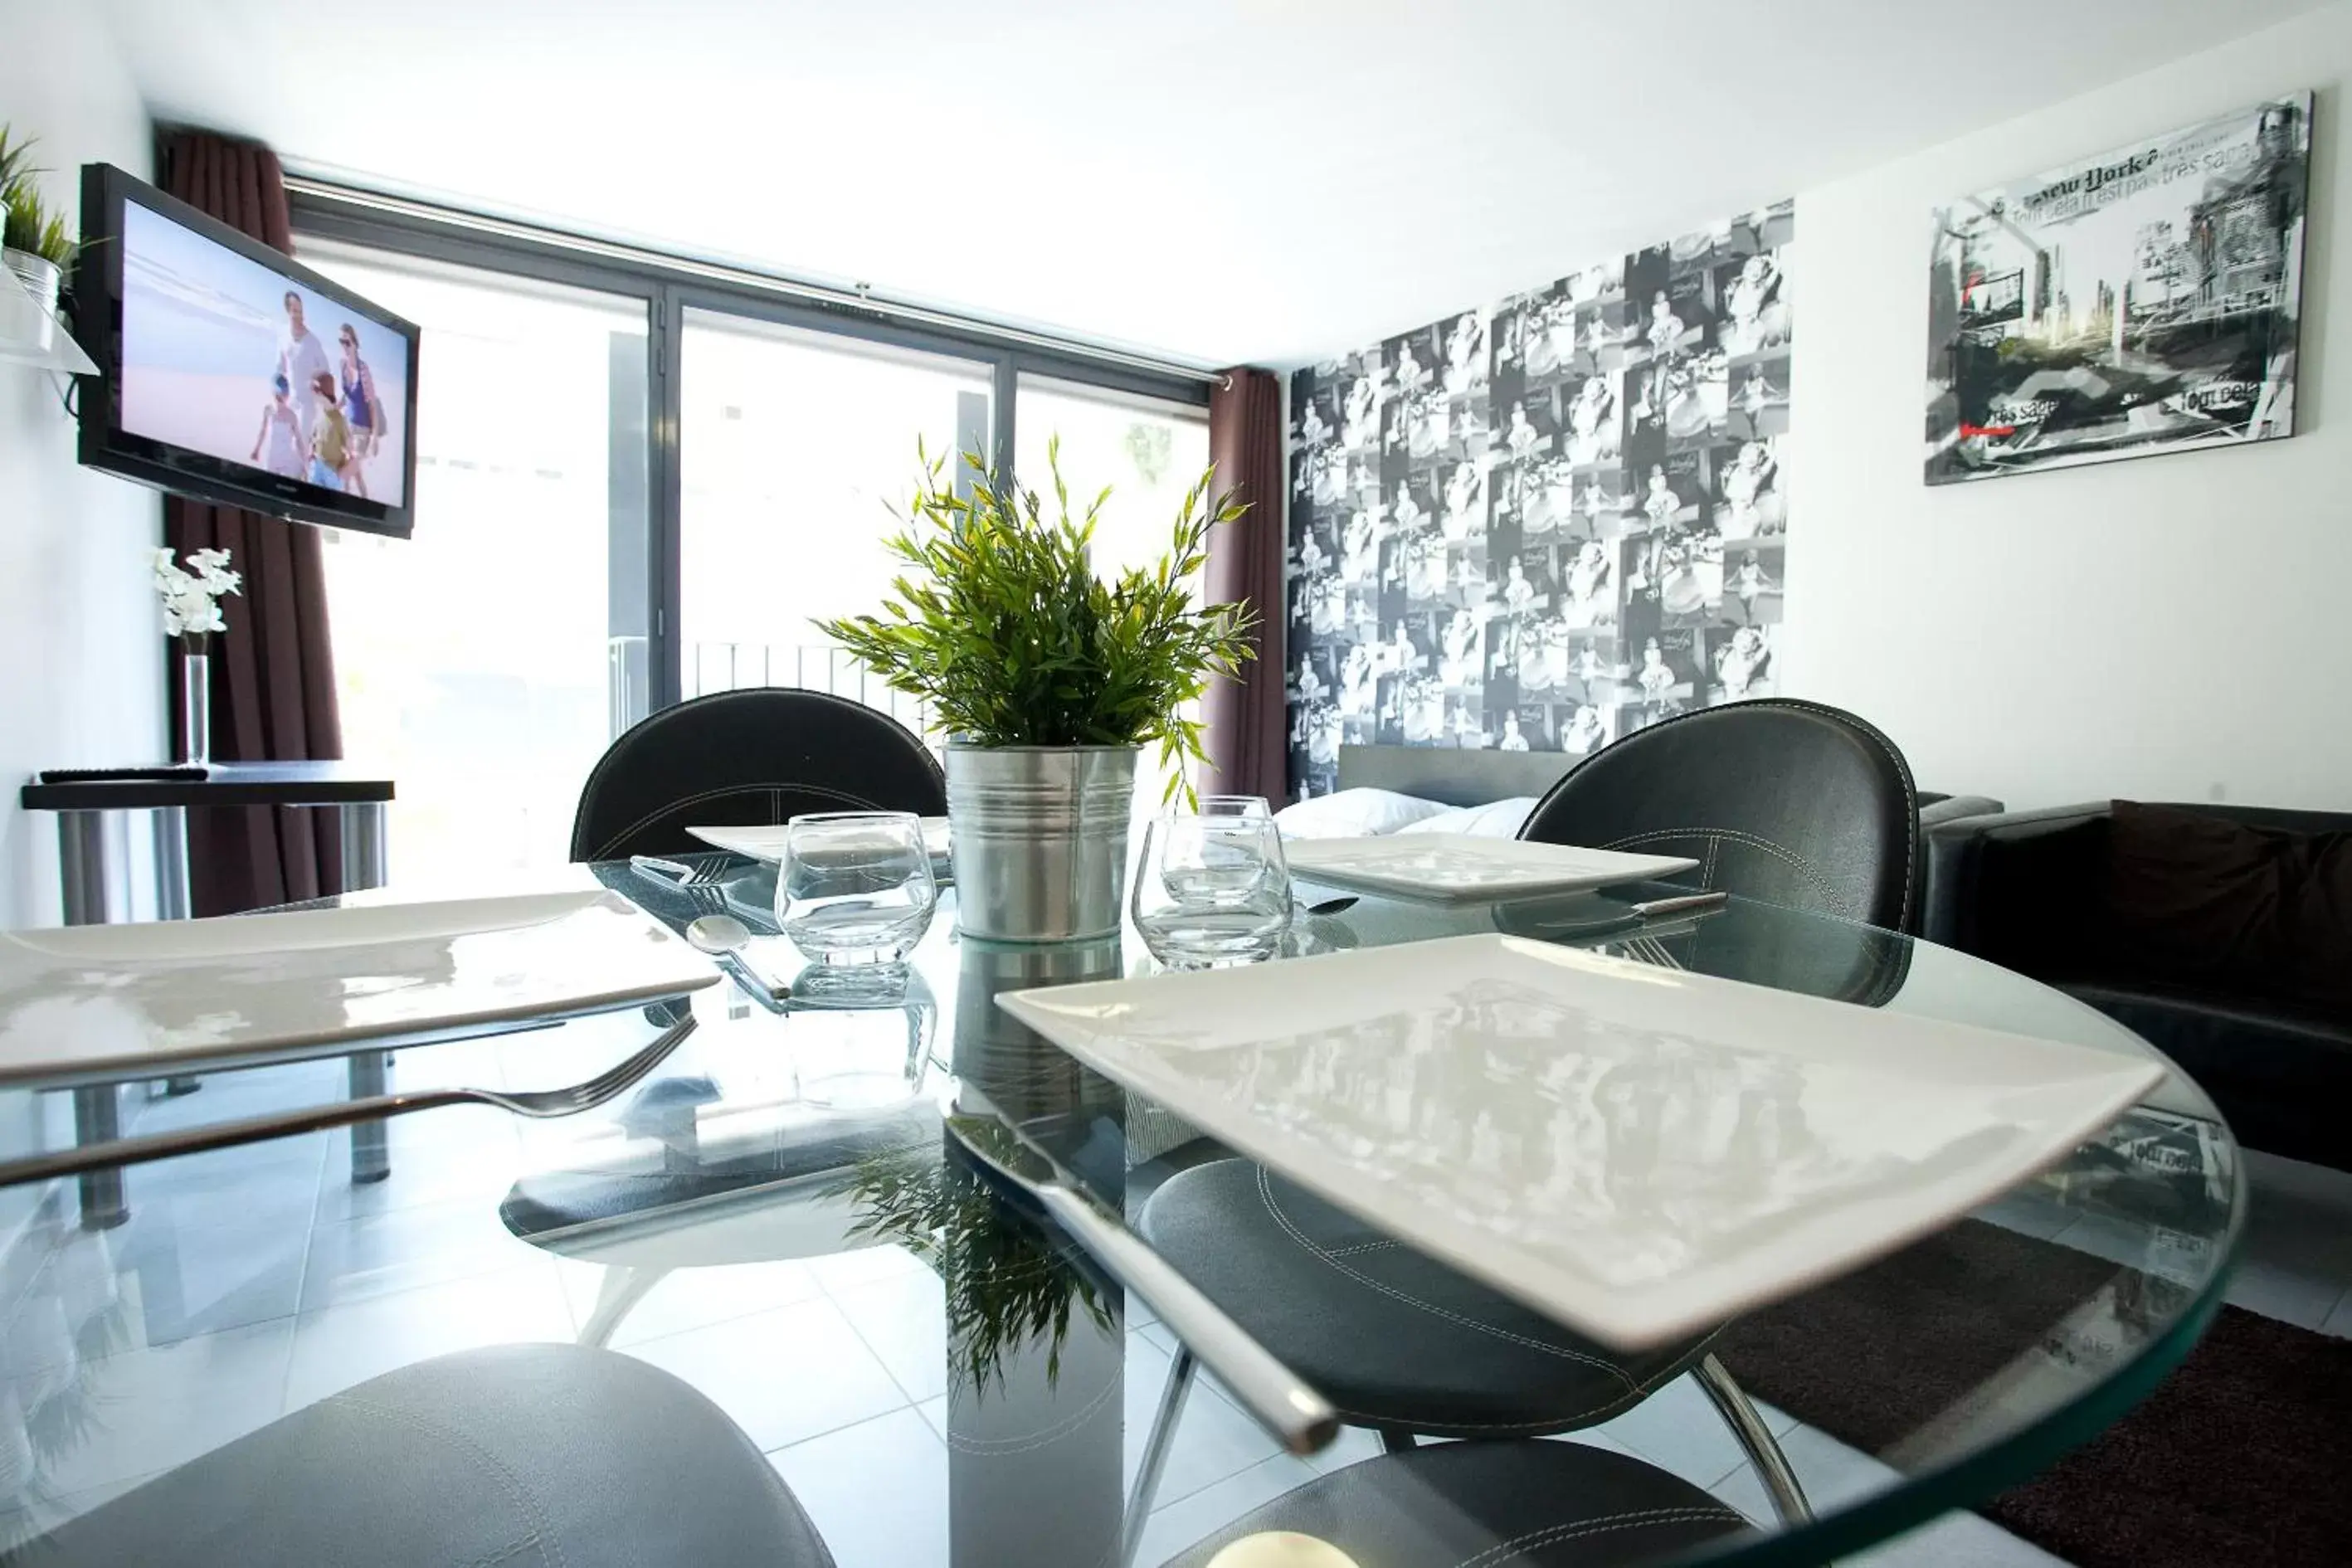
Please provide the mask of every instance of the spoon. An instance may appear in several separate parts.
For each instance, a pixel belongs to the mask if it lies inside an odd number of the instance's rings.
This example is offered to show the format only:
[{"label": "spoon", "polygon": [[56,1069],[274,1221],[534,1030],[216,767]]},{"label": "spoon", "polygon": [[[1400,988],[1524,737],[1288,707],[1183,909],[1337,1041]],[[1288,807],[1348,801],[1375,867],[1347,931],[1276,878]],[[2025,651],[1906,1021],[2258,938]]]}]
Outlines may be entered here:
[{"label": "spoon", "polygon": [[706,914],[692,920],[685,928],[684,934],[690,946],[707,954],[720,956],[737,954],[749,945],[751,931],[741,921],[727,914]]},{"label": "spoon", "polygon": [[760,977],[741,957],[752,936],[748,927],[732,916],[724,914],[705,914],[688,922],[683,933],[688,942],[698,951],[720,959],[727,969],[747,986],[780,1000],[788,995],[787,988],[771,984]]}]

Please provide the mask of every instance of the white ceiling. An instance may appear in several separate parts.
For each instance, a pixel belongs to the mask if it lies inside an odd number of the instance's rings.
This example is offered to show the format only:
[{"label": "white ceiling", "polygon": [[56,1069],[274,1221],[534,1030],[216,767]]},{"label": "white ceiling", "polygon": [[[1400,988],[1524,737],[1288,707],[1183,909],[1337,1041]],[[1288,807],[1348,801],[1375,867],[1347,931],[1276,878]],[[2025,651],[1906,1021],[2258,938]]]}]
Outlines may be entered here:
[{"label": "white ceiling", "polygon": [[100,0],[155,116],[263,138],[293,165],[372,185],[749,265],[1207,363],[1300,363],[1561,273],[1612,249],[1655,239],[2315,8],[2322,0],[2043,0],[2031,6],[1908,0],[417,0],[331,5],[317,0]]}]

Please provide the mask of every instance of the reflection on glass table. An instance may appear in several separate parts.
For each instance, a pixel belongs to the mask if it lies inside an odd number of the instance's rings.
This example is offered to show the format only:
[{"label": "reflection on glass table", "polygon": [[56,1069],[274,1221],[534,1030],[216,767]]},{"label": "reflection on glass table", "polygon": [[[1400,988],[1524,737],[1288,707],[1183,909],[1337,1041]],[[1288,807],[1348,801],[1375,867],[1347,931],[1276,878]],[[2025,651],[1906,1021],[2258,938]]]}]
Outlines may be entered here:
[{"label": "reflection on glass table", "polygon": [[[948,1123],[978,1117],[1034,1150],[1109,1215],[1134,1218],[1160,1184],[1225,1154],[1178,1119],[1077,1065],[992,1004],[1002,991],[1134,974],[1150,965],[1139,940],[1021,949],[957,940],[950,897],[910,958],[905,992],[864,1006],[766,1005],[732,985],[697,996],[698,1032],[636,1090],[601,1112],[523,1125],[488,1110],[440,1110],[389,1121],[393,1178],[354,1188],[339,1158],[344,1133],[304,1133],[126,1171],[134,1219],[115,1233],[81,1234],[55,1205],[37,1210],[5,1339],[10,1383],[0,1417],[13,1541],[47,1537],[60,1562],[103,1551],[200,1495],[221,1543],[262,1541],[282,1494],[238,1440],[335,1413],[340,1391],[455,1352],[556,1342],[590,1359],[530,1366],[589,1402],[605,1354],[660,1367],[707,1395],[792,1487],[841,1563],[935,1563],[1166,1562],[1318,1477],[1381,1457],[1378,1436],[1356,1429],[1305,1459],[1286,1455],[1213,1384],[1195,1393],[1164,1457],[1155,1508],[1129,1530],[1129,1500],[1178,1342],[1018,1189],[968,1157]],[[2242,1181],[2230,1132],[2193,1085],[2173,1074],[2107,1133],[1975,1215],[1885,1261],[1742,1320],[1715,1347],[1785,1440],[1851,1456],[1853,1473],[1801,1528],[1781,1524],[1696,1384],[1675,1383],[1579,1439],[1708,1489],[1737,1532],[1660,1546],[1644,1561],[1812,1562],[1858,1550],[2021,1480],[2114,1421],[2184,1355],[2215,1309],[2243,1213]],[[1642,962],[2134,1054],[2137,1037],[2059,994],[1962,955],[1835,921],[1735,900],[1720,913],[1604,937],[1595,946]],[[646,1043],[664,1020],[633,1014],[402,1053],[394,1086],[545,1088],[589,1077]],[[1462,932],[1575,928],[1566,905],[1431,906],[1372,897],[1302,923],[1307,951],[1375,947]],[[334,1101],[340,1063],[213,1074],[203,1094],[146,1104],[131,1131]],[[636,1464],[603,1482],[602,1508],[671,1512],[655,1416],[595,1405]],[[740,863],[721,880],[756,933],[744,962],[768,979],[791,980],[803,961],[761,911],[762,870]],[[408,1456],[390,1429],[356,1438],[343,1488],[382,1488]],[[1763,1106],[1680,1128],[1655,1156],[1705,1163]],[[692,915],[621,865],[591,870],[675,926]],[[2095,1221],[2101,1257],[2047,1239]],[[524,1373],[503,1363],[466,1364],[481,1389]],[[751,1494],[708,1500],[719,1511],[768,1507]]]}]

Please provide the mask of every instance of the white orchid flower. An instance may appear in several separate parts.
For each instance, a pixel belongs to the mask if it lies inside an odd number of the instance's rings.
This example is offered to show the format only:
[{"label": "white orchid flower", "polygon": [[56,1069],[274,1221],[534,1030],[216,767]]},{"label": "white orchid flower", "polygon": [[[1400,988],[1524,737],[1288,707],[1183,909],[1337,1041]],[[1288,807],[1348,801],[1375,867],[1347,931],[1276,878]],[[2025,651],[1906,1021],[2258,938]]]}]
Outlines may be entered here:
[{"label": "white orchid flower", "polygon": [[197,579],[208,592],[215,596],[240,592],[241,574],[226,569],[231,555],[226,549],[207,549],[190,552],[187,560]]},{"label": "white orchid flower", "polygon": [[224,595],[241,592],[242,575],[227,567],[231,553],[224,549],[203,549],[187,552],[187,570],[176,562],[169,547],[158,547],[152,553],[155,584],[163,612],[164,630],[167,637],[200,636],[226,630],[226,623],[217,601]]}]

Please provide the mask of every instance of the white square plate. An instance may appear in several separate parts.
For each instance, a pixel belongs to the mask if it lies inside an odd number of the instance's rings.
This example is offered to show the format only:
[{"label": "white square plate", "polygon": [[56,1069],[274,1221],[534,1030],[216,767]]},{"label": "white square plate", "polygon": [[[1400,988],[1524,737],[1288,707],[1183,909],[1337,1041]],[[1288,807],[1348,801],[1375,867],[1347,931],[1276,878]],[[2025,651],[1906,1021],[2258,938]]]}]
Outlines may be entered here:
[{"label": "white square plate", "polygon": [[1675,875],[1698,864],[1687,858],[1641,855],[1527,841],[1444,835],[1397,835],[1378,837],[1286,841],[1283,849],[1291,871],[1319,881],[1448,900],[1461,900],[1588,890]]},{"label": "white square plate", "polygon": [[1803,1289],[1944,1226],[2057,1160],[2134,1103],[2163,1077],[2159,1062],[1676,972],[1526,940],[1487,934],[1243,967],[1007,993],[998,1004],[1085,1063],[1343,1208],[1581,1332],[1626,1350],[1657,1345]]},{"label": "white square plate", "polygon": [[615,891],[583,890],[411,902],[365,900],[341,907],[226,918],[0,932],[0,1086],[78,1075],[161,1076],[191,1064],[332,1052],[345,1046],[593,1013],[688,994],[719,980],[716,966]]},{"label": "white square plate", "polygon": [[[744,826],[687,826],[687,833],[715,847],[770,864],[779,864],[782,858],[787,825],[751,825]],[[944,877],[950,854],[949,818],[942,816],[920,818],[925,846],[933,861],[935,873]]]}]

